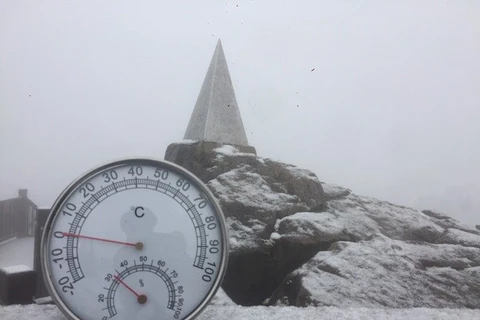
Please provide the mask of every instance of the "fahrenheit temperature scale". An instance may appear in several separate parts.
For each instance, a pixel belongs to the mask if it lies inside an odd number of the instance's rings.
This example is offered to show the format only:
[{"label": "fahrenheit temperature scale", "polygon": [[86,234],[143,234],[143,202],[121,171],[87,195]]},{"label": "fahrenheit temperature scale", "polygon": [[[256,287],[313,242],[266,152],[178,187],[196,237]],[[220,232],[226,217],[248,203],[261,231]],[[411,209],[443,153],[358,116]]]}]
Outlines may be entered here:
[{"label": "fahrenheit temperature scale", "polygon": [[56,201],[49,216],[43,233],[41,258],[44,278],[48,289],[56,304],[69,319],[95,320],[172,319],[191,319],[199,314],[216,292],[224,276],[228,252],[228,237],[222,212],[210,191],[197,177],[179,166],[166,161],[141,158],[120,160],[98,167],[83,175],[66,188]]}]

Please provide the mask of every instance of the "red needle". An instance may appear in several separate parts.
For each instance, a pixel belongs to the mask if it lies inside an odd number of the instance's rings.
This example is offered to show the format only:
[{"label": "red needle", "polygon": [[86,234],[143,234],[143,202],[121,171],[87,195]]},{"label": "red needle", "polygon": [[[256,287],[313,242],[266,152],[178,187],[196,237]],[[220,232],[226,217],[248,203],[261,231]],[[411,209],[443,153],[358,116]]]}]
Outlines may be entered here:
[{"label": "red needle", "polygon": [[119,276],[114,275],[114,278],[119,282],[122,284],[129,290],[138,298],[141,296],[136,292],[124,282],[118,277]]},{"label": "red needle", "polygon": [[146,295],[140,295],[124,282],[117,276],[115,274],[114,277],[118,282],[122,284],[137,297],[137,302],[141,304],[145,304],[147,300],[147,299]]},{"label": "red needle", "polygon": [[102,241],[112,243],[122,244],[125,245],[132,246],[140,250],[143,246],[143,244],[139,242],[137,243],[131,243],[118,241],[101,238],[87,236],[74,234],[64,232],[61,233],[65,236],[72,237],[89,239],[94,240]]}]

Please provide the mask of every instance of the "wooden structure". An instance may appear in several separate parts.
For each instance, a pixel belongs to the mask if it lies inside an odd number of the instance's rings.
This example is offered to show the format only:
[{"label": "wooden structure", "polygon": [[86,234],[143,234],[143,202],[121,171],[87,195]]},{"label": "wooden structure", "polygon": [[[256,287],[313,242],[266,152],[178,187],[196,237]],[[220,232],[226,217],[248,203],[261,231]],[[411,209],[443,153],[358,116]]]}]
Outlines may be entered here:
[{"label": "wooden structure", "polygon": [[35,214],[37,209],[37,205],[27,197],[27,189],[20,189],[19,192],[18,197],[11,199],[0,201],[0,242],[16,237],[34,236],[34,229]]}]

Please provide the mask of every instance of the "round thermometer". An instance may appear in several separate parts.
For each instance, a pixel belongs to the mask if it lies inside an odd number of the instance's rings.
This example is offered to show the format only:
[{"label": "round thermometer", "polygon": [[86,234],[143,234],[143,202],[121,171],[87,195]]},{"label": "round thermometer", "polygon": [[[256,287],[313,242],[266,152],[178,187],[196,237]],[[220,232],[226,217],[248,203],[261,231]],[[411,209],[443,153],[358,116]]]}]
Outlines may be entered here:
[{"label": "round thermometer", "polygon": [[223,214],[212,193],[199,179],[186,170],[170,162],[152,159],[134,158],[116,161],[96,168],[83,175],[66,188],[54,203],[44,229],[41,254],[43,275],[48,289],[54,302],[69,319],[95,320],[174,319],[191,319],[199,314],[216,292],[224,276],[228,254],[228,239]]}]

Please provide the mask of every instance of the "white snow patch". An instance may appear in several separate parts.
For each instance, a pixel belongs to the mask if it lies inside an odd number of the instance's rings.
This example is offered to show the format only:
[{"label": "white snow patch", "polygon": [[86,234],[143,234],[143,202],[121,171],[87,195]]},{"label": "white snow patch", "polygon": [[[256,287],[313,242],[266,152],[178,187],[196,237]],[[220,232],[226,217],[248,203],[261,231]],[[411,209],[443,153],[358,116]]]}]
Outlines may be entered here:
[{"label": "white snow patch", "polygon": [[239,149],[238,149],[231,145],[221,145],[223,146],[216,148],[212,150],[217,153],[216,160],[220,160],[225,156],[243,156],[256,157],[256,155],[252,153],[250,153],[240,152]]},{"label": "white snow patch", "polygon": [[20,273],[30,271],[32,271],[32,268],[28,266],[22,265],[15,265],[17,266],[1,267],[0,267],[5,273],[9,274]]},{"label": "white snow patch", "polygon": [[43,304],[49,304],[53,303],[53,299],[49,296],[45,297],[43,297],[35,299],[34,298],[35,303],[40,305]]},{"label": "white snow patch", "polygon": [[178,144],[192,144],[200,142],[197,140],[185,139],[179,142],[176,143]]},{"label": "white snow patch", "polygon": [[239,153],[239,150],[236,148],[230,145],[221,145],[223,146],[214,149],[215,152],[218,153],[229,156],[233,156]]},{"label": "white snow patch", "polygon": [[281,235],[279,234],[280,233],[274,232],[270,235],[270,239],[273,240],[277,240],[281,238]]},{"label": "white snow patch", "polygon": [[277,219],[274,226],[274,230],[278,230],[280,224],[282,220],[283,219]]}]

